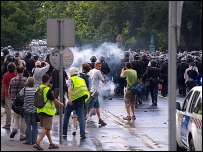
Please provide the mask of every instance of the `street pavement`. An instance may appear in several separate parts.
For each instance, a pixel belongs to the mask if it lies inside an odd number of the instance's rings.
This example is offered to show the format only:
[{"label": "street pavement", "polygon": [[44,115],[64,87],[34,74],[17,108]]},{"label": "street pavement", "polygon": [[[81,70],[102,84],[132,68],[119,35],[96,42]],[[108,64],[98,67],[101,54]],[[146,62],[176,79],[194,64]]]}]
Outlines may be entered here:
[{"label": "street pavement", "polygon": [[[168,138],[168,116],[169,114],[168,109],[168,105],[169,99],[166,97],[161,97],[159,92],[157,107],[152,105],[150,96],[148,100],[144,100],[142,104],[138,106],[135,111],[136,116],[136,120],[127,121],[122,118],[127,115],[124,106],[123,96],[111,95],[112,99],[107,97],[106,99],[100,97],[100,109],[101,117],[107,124],[106,126],[102,126],[98,124],[98,119],[96,115],[92,116],[92,118],[95,122],[95,123],[87,125],[86,129],[87,133],[86,135],[87,139],[81,139],[79,133],[79,127],[77,130],[76,136],[72,136],[73,127],[72,118],[70,121],[68,128],[68,132],[67,137],[62,137],[62,143],[59,143],[60,118],[58,115],[54,116],[53,127],[51,133],[54,144],[55,142],[59,147],[58,151],[167,151],[169,143]],[[24,145],[22,141],[19,140],[19,133],[12,139],[9,138],[11,132],[11,128],[10,130],[3,129],[2,126],[5,125],[5,115],[4,110],[2,107],[0,112],[4,115],[1,118],[1,151],[36,151],[31,145]],[[48,149],[49,143],[46,136],[41,143],[41,147],[46,151],[51,149]],[[183,100],[184,98],[177,95],[177,100]],[[40,126],[38,126],[38,130],[40,133]],[[50,150],[55,152],[56,150]]]},{"label": "street pavement", "polygon": [[[20,141],[19,138],[20,138],[19,131],[18,132],[13,139],[10,138],[10,134],[12,130],[13,129],[3,129],[2,126],[4,126],[5,125],[6,115],[4,112],[6,110],[3,108],[1,108],[1,114],[3,114],[3,118],[2,116],[1,118],[1,151],[35,151],[37,150],[33,148],[33,145],[27,145],[22,143],[25,141]],[[59,142],[53,138],[54,143],[58,145],[59,147],[59,149],[48,149],[49,145],[49,143],[47,137],[45,136],[40,145],[44,150],[45,151],[93,151],[87,148],[82,148],[78,146],[75,146],[59,144]],[[54,116],[54,123],[57,123],[58,125],[59,116]],[[39,126],[38,128],[40,128]]]}]

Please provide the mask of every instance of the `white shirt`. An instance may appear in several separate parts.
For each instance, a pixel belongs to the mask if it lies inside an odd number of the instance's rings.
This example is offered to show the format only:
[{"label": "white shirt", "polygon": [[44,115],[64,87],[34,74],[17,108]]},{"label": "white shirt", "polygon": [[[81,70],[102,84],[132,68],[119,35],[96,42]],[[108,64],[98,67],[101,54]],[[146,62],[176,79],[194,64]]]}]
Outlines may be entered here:
[{"label": "white shirt", "polygon": [[101,80],[104,80],[103,75],[102,77],[101,71],[94,68],[95,69],[90,70],[90,73],[89,71],[88,76],[89,74],[92,79],[92,86],[90,92],[93,92],[99,89],[99,84]]},{"label": "white shirt", "polygon": [[40,68],[35,68],[35,71],[33,67],[34,72],[33,76],[35,80],[35,87],[38,86],[40,86],[42,83],[42,76],[48,71],[50,66],[48,64],[47,66]]}]

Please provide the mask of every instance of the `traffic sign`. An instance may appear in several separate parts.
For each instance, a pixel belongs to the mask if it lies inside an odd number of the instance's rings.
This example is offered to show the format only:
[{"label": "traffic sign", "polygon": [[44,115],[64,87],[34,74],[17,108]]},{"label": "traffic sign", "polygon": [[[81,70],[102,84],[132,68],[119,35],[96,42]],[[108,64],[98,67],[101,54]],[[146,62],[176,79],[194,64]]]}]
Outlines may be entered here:
[{"label": "traffic sign", "polygon": [[58,30],[59,28],[59,21],[61,21],[63,29],[62,32],[62,37],[63,43],[62,41],[62,46],[69,47],[74,47],[75,45],[75,20],[73,19],[47,19],[47,47],[54,47],[54,48],[58,46],[60,41],[59,40],[60,30]]},{"label": "traffic sign", "polygon": [[[65,48],[63,51],[63,66],[66,70],[67,69],[72,65],[74,58],[72,51],[68,48]],[[60,68],[60,52],[58,48],[54,48],[51,52],[50,57],[50,62],[53,67],[59,70]]]}]

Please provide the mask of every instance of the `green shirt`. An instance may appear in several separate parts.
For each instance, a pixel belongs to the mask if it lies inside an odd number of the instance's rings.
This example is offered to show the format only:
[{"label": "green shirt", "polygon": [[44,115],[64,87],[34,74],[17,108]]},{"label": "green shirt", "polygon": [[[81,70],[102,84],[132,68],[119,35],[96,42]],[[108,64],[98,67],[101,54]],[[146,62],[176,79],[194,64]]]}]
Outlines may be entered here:
[{"label": "green shirt", "polygon": [[130,89],[136,82],[137,84],[138,79],[137,81],[137,71],[136,71],[132,69],[128,69],[124,71],[121,76],[124,78],[126,78],[127,84],[127,89]]}]

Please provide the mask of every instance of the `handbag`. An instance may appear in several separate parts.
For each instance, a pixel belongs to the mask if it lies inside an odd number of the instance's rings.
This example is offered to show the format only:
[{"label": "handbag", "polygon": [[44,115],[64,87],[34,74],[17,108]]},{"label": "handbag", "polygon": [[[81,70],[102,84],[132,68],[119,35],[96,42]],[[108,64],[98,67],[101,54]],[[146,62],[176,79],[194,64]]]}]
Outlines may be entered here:
[{"label": "handbag", "polygon": [[[18,89],[21,77],[20,76],[19,82],[17,86],[16,92],[16,96],[11,108],[15,113],[20,114],[24,119],[26,116],[23,106],[24,102],[24,101],[25,100],[21,99],[18,97],[17,96]],[[25,89],[24,92],[25,94]]]},{"label": "handbag", "polygon": [[141,94],[145,86],[144,85],[141,81],[138,81],[137,83],[130,88],[130,92],[133,94],[138,95],[136,94]]}]

